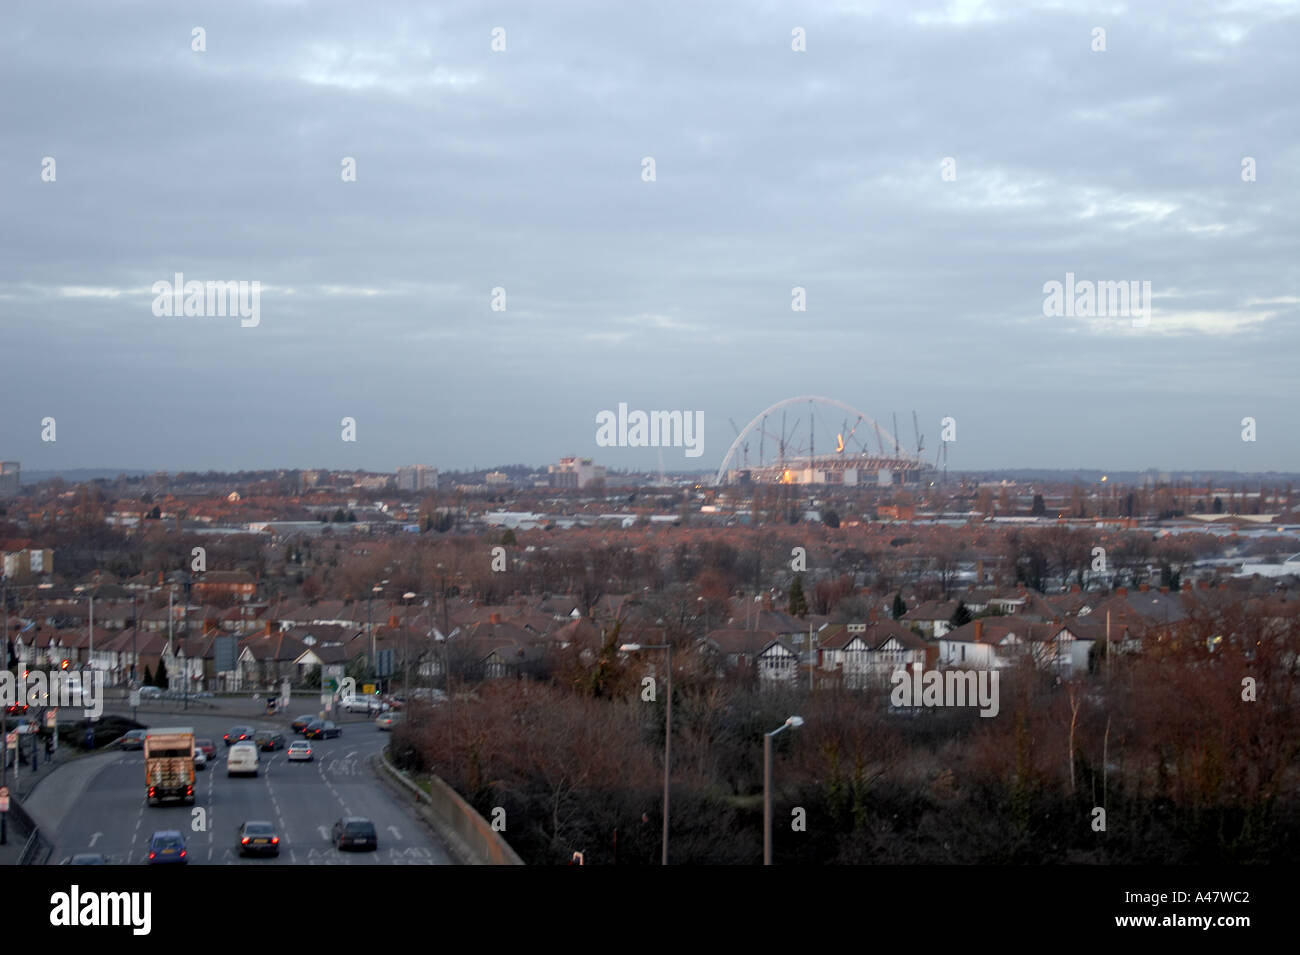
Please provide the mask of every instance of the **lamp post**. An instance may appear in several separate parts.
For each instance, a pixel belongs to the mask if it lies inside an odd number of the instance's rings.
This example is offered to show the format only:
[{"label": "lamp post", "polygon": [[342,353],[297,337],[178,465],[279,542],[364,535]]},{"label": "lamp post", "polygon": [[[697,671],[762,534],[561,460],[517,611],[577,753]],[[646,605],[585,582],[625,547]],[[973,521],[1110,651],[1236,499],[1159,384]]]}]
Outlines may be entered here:
[{"label": "lamp post", "polygon": [[410,601],[417,596],[414,592],[403,593],[404,607],[403,669],[403,677],[402,684],[404,697],[409,697],[409,677],[408,673],[409,637],[409,611]]},{"label": "lamp post", "polygon": [[371,587],[370,597],[368,600],[368,626],[370,641],[370,647],[371,651],[370,658],[371,667],[377,670],[376,646],[376,641],[373,624],[372,606],[374,597],[382,591],[382,586],[377,584]]},{"label": "lamp post", "polygon": [[[0,602],[3,606],[3,623],[4,627],[3,648],[3,660],[0,664],[0,669],[7,670],[9,666],[9,632],[7,590],[7,577],[0,577]],[[8,755],[7,738],[8,734],[7,723],[7,709],[0,706],[0,786],[7,786],[7,771]],[[7,813],[0,813],[0,845],[7,844]]]},{"label": "lamp post", "polygon": [[667,654],[666,703],[665,727],[664,780],[661,862],[665,867],[668,863],[669,825],[671,753],[671,733],[672,675],[671,658],[672,648],[671,644],[653,645],[645,645],[633,643],[620,645],[620,651],[632,653],[644,650],[665,650]]},{"label": "lamp post", "polygon": [[804,722],[803,717],[791,716],[777,729],[764,734],[764,865],[772,865],[772,806],[771,799],[772,777],[772,739],[787,728],[800,728]]}]

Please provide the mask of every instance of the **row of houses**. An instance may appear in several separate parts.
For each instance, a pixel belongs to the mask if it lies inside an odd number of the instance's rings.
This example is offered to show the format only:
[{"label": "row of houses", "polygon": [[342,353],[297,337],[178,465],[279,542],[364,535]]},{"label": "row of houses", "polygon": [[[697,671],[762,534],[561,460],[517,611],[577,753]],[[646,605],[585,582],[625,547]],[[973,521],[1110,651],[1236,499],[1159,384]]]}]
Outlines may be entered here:
[{"label": "row of houses", "polygon": [[[96,602],[93,637],[86,602],[51,600],[33,609],[19,624],[12,639],[16,656],[25,667],[91,667],[103,671],[109,684],[122,684],[164,661],[173,686],[189,685],[192,690],[239,690],[274,685],[285,679],[300,685],[321,667],[341,667],[391,649],[395,667],[419,680],[439,678],[452,651],[460,665],[490,679],[522,675],[553,651],[573,648],[594,655],[618,620],[623,642],[663,643],[669,638],[664,628],[626,595],[602,597],[587,615],[575,599],[562,595],[489,606],[463,600],[413,602],[410,606],[377,601],[253,604],[218,611],[187,606],[132,611],[130,603]],[[886,612],[893,595],[871,607],[864,621],[838,622],[815,616],[798,617],[773,609],[770,594],[705,634],[690,647],[720,673],[753,673],[766,685],[809,679],[859,688],[886,682],[897,669],[913,667],[1003,668],[1028,658],[1038,667],[1066,675],[1085,672],[1094,648],[1109,639],[1114,650],[1136,650],[1144,640],[1177,630],[1192,614],[1246,603],[1275,620],[1300,616],[1300,602],[1283,596],[1255,597],[1226,588],[1195,587],[1173,592],[1147,588],[1065,594],[1048,598],[1022,591],[995,596],[970,592],[961,599],[969,613],[987,614],[957,626],[957,601],[919,605],[896,621]],[[236,669],[217,672],[217,640],[225,635],[237,640]]]}]

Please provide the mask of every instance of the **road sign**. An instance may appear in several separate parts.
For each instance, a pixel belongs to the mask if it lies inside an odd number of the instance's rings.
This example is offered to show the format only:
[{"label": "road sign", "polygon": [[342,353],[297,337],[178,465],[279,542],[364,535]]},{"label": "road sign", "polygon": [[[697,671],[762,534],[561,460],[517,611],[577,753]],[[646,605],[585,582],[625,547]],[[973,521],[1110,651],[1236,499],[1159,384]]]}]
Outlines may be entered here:
[{"label": "road sign", "polygon": [[375,685],[371,683],[363,684],[362,690],[364,694],[369,695],[373,695],[375,692]]},{"label": "road sign", "polygon": [[129,699],[129,705],[133,708],[137,708],[139,707],[141,696],[139,688],[130,690]]},{"label": "road sign", "polygon": [[217,636],[213,642],[213,649],[215,661],[215,669],[219,672],[228,672],[236,670],[237,638],[233,636]]},{"label": "road sign", "polygon": [[10,792],[9,787],[0,787],[0,813],[9,812]]},{"label": "road sign", "polygon": [[49,729],[55,729],[57,726],[57,708],[48,708],[45,713],[45,726]]},{"label": "road sign", "polygon": [[18,735],[17,731],[11,731],[6,736],[6,745],[9,750],[16,750],[18,745]]},{"label": "road sign", "polygon": [[379,677],[389,677],[393,675],[394,663],[394,652],[390,649],[379,650],[376,654],[376,675]]}]

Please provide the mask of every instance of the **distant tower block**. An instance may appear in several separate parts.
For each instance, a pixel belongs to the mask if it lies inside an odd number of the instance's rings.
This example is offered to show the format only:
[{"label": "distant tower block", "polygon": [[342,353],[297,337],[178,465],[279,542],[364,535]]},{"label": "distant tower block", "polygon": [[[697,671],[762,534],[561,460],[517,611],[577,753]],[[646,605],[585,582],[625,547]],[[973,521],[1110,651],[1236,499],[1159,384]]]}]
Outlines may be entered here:
[{"label": "distant tower block", "polygon": [[16,496],[20,490],[20,462],[0,462],[0,496]]}]

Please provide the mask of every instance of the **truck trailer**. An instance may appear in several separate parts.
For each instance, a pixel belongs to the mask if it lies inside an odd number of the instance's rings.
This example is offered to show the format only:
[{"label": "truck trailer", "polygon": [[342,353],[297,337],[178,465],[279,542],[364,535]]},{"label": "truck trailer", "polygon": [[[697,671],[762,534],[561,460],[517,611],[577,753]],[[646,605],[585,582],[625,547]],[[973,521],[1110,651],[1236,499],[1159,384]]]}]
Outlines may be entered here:
[{"label": "truck trailer", "polygon": [[147,805],[160,805],[167,801],[178,801],[183,804],[193,804],[195,795],[194,748],[194,732],[192,728],[164,728],[147,730],[144,744],[144,756],[146,769]]}]

